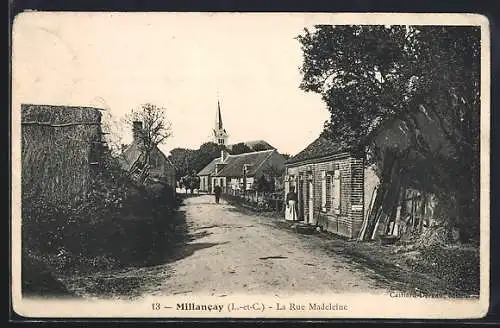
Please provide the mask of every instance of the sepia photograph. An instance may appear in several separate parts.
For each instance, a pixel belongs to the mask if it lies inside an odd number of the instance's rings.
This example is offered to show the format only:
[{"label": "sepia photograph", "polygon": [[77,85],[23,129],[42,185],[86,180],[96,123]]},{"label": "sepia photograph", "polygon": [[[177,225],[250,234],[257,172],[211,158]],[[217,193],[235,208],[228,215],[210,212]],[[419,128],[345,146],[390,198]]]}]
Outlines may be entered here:
[{"label": "sepia photograph", "polygon": [[11,221],[12,271],[11,295],[15,312],[25,317],[286,318],[477,318],[486,315],[489,304],[489,251],[490,71],[489,26],[486,17],[470,14],[416,14],[210,13],[26,12],[16,15],[12,32],[12,217]]}]

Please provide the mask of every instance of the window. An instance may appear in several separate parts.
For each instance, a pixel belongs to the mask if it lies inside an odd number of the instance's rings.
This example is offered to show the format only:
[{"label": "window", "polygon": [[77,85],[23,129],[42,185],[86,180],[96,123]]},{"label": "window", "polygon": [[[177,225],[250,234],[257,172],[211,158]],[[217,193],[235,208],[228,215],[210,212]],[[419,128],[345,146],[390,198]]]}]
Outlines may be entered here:
[{"label": "window", "polygon": [[340,198],[341,196],[341,181],[340,172],[339,170],[335,170],[332,177],[331,178],[331,210],[336,214],[340,214],[341,204]]},{"label": "window", "polygon": [[322,211],[327,212],[331,212],[336,214],[340,214],[340,209],[341,205],[340,200],[340,194],[341,190],[340,188],[341,184],[340,171],[336,170],[332,172],[321,171],[321,205]]}]

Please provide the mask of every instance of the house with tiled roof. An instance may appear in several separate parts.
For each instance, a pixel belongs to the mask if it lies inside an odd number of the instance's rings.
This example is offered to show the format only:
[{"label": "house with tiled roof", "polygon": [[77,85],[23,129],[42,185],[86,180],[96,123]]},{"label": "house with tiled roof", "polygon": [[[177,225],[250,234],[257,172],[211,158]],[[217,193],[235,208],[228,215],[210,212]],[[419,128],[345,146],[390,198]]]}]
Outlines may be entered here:
[{"label": "house with tiled roof", "polygon": [[[365,202],[365,194],[369,194],[371,190],[365,190],[365,180],[364,153],[357,148],[327,139],[321,136],[300,152],[286,161],[285,194],[293,187],[298,197],[298,217],[306,223],[319,226],[328,231],[350,238],[356,238],[362,226],[366,207]],[[374,172],[367,172],[370,177],[374,176]]]},{"label": "house with tiled roof", "polygon": [[231,192],[231,190],[250,190],[255,182],[265,173],[268,168],[272,168],[279,170],[284,168],[285,159],[276,149],[267,150],[234,155],[230,155],[226,153],[222,159],[215,163],[215,170],[211,178],[211,187],[218,185],[222,187],[227,192]]}]

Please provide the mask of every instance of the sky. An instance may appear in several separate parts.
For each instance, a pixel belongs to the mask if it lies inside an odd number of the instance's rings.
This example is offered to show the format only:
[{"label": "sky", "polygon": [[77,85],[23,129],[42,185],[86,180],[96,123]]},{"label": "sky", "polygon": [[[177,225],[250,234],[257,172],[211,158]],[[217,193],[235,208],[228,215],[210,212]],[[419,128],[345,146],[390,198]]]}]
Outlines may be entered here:
[{"label": "sky", "polygon": [[[160,148],[166,153],[177,147],[197,149],[203,142],[211,141],[211,131],[214,125],[218,99],[220,102],[224,126],[229,135],[229,143],[260,139],[267,141],[282,153],[295,154],[317,138],[330,114],[319,95],[300,91],[302,55],[299,42],[295,39],[310,23],[306,17],[298,15],[271,15],[190,13],[186,14],[158,13],[26,13],[17,16],[13,28],[13,110],[20,110],[20,103],[105,107],[105,119],[120,121],[124,114],[146,102],[167,108],[168,119],[172,124],[172,135]],[[123,136],[123,143],[131,142],[131,132],[128,125],[114,131]]]}]

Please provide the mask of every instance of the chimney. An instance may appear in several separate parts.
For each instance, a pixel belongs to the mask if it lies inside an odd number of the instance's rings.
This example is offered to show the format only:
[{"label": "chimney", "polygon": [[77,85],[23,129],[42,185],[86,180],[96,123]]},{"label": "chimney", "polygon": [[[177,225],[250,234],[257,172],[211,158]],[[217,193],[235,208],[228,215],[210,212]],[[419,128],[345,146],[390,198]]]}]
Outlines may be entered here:
[{"label": "chimney", "polygon": [[221,157],[221,162],[224,162],[227,157],[227,154],[225,150],[221,150],[221,154],[220,159]]},{"label": "chimney", "polygon": [[134,121],[133,124],[132,133],[133,131],[133,139],[138,141],[141,135],[142,129],[142,122],[140,121]]}]

